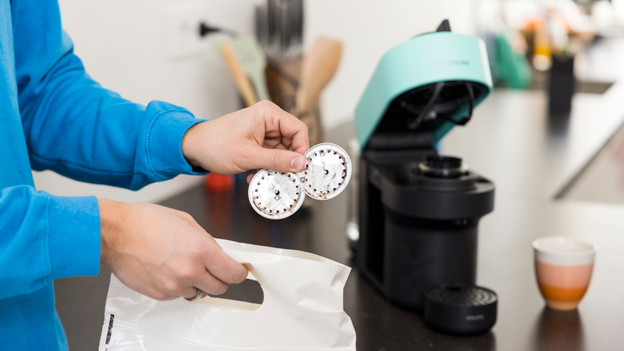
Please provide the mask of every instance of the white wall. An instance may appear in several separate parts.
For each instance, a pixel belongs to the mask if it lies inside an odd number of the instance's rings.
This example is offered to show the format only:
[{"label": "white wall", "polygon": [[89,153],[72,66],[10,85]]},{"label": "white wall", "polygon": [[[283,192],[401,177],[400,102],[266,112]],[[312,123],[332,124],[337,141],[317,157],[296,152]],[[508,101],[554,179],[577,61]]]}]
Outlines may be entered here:
[{"label": "white wall", "polygon": [[[127,98],[144,104],[155,99],[163,100],[186,107],[199,117],[213,118],[240,108],[240,100],[219,54],[209,44],[205,52],[182,59],[174,59],[167,54],[165,29],[168,14],[185,7],[204,8],[205,17],[213,24],[224,26],[243,33],[251,33],[253,26],[253,5],[261,1],[239,0],[60,0],[64,26],[74,40],[77,54],[82,58],[89,73],[104,86],[120,93]],[[474,0],[450,0],[428,1],[404,0],[306,0],[305,41],[309,46],[316,35],[322,34],[344,40],[345,46],[341,65],[334,79],[326,89],[322,98],[324,125],[331,128],[349,118],[381,55],[391,47],[417,33],[433,30],[443,18],[449,18],[454,31],[468,33],[473,31],[472,11]],[[95,195],[126,201],[158,201],[200,182],[202,178],[182,176],[170,181],[151,185],[137,192],[85,184],[69,180],[50,172],[35,172],[36,187],[61,195]],[[208,39],[213,43],[218,43],[219,37]]]},{"label": "white wall", "polygon": [[[187,108],[199,117],[215,118],[241,107],[234,86],[218,53],[212,50],[182,59],[174,59],[167,54],[165,30],[169,14],[185,7],[202,7],[206,9],[206,17],[216,24],[224,25],[241,32],[252,31],[252,5],[248,0],[108,0],[104,1],[88,0],[59,0],[65,29],[74,40],[76,53],[81,57],[90,75],[105,87],[116,91],[126,98],[144,104],[152,100],[164,100]],[[173,180],[150,185],[137,192],[105,186],[94,185],[77,182],[50,172],[34,172],[36,187],[60,195],[93,195],[125,201],[141,201],[156,202],[202,181],[202,177],[180,176]],[[215,44],[219,38],[210,38]]]}]

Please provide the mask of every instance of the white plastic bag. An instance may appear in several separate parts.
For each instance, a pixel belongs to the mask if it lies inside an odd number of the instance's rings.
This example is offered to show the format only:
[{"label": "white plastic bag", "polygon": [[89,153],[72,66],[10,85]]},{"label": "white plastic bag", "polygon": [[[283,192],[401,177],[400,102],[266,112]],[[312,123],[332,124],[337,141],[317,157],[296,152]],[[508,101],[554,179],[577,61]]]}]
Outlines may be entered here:
[{"label": "white plastic bag", "polygon": [[282,350],[295,351],[303,350],[350,351],[355,350],[355,331],[349,317],[343,310],[343,288],[351,268],[325,258],[305,252],[272,248],[221,240],[217,240],[226,252],[238,262],[249,264],[250,270],[249,279],[257,280],[265,296],[261,305],[244,302],[208,297],[193,303],[182,298],[170,301],[157,301],[129,289],[112,275],[106,303],[104,323],[100,343],[100,350],[145,350],[149,351],[194,350],[231,351],[235,350],[272,351]]}]

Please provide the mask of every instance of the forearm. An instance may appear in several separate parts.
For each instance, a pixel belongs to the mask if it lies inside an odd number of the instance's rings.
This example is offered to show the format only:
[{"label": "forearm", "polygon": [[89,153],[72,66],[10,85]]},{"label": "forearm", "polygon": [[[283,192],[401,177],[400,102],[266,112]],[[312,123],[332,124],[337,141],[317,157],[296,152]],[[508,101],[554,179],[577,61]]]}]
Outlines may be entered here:
[{"label": "forearm", "polygon": [[98,205],[100,212],[100,225],[101,239],[100,262],[106,264],[112,257],[112,251],[115,246],[116,242],[115,238],[121,230],[126,224],[126,215],[127,211],[123,209],[126,204],[102,198],[98,198]]},{"label": "forearm", "polygon": [[97,275],[99,268],[100,237],[98,208],[95,197],[58,197],[42,192],[38,192],[28,186],[16,186],[0,190],[0,235],[2,243],[0,250],[0,298],[28,293],[40,289],[43,285],[51,284],[53,279],[81,275]]},{"label": "forearm", "polygon": [[40,92],[23,105],[22,112],[24,127],[33,168],[37,170],[50,169],[75,179],[136,189],[155,181],[165,180],[182,173],[194,173],[183,157],[181,150],[182,137],[189,127],[201,121],[196,119],[186,110],[163,102],[153,102],[146,107],[132,103],[101,87],[86,75],[79,60],[74,55],[68,55],[58,62],[42,82]]}]

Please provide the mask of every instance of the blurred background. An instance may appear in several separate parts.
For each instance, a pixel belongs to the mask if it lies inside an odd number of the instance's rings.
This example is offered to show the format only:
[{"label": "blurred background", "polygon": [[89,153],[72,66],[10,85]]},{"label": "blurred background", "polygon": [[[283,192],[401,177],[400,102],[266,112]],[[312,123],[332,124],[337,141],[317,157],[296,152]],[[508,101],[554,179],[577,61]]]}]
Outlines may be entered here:
[{"label": "blurred background", "polygon": [[[471,169],[490,170],[501,177],[495,177],[497,196],[559,198],[624,203],[624,132],[621,127],[624,103],[620,103],[624,71],[624,0],[442,0],[432,1],[392,0],[59,0],[64,26],[91,76],[104,86],[131,100],[145,104],[152,100],[163,100],[185,107],[200,118],[214,119],[267,97],[306,122],[310,126],[312,144],[323,140],[323,131],[344,129],[353,120],[354,110],[383,54],[393,47],[415,35],[435,30],[444,18],[449,20],[453,32],[481,36],[487,49],[495,90],[483,105],[489,105],[489,116],[477,109],[470,129],[480,131],[484,138],[462,137],[463,128],[456,128],[441,148],[477,156],[469,160]],[[97,281],[71,279],[56,281],[57,310],[63,319],[72,349],[91,349],[99,340],[103,308],[110,272],[103,266]],[[211,177],[182,176],[134,191],[76,182],[50,172],[34,172],[36,187],[57,195],[92,195],[130,202],[157,202],[183,209],[190,195],[203,204],[204,195],[191,190],[182,198],[173,197],[204,182],[211,187],[228,186],[228,182],[207,182]],[[315,244],[330,246],[334,258],[346,248],[333,244],[334,233],[304,221],[285,231],[300,236],[282,235],[289,240],[308,240],[310,231],[319,232]],[[210,213],[215,215],[210,227],[223,234],[230,222],[238,222],[239,218],[227,216],[229,196],[214,192]],[[524,214],[542,211],[532,205],[520,218],[498,223],[534,234],[525,227],[541,221],[525,220]],[[504,327],[498,337],[515,342],[524,336],[513,319],[506,335]],[[277,226],[271,225],[239,231],[241,235],[275,232]],[[514,246],[519,235],[499,236],[503,243]],[[586,157],[593,160],[574,180],[566,177],[585,165]],[[512,161],[497,163],[501,145]],[[554,195],[550,193],[563,184],[575,184]],[[346,140],[341,145],[352,151],[359,147]],[[326,214],[346,211],[326,205]],[[583,333],[573,332],[569,342],[574,343]],[[592,328],[591,317],[585,316],[586,331]],[[193,213],[204,226],[205,213]],[[517,343],[520,350],[532,338]],[[524,307],[515,309],[519,313],[532,312]],[[604,321],[599,308],[595,320]],[[555,329],[555,335],[569,337]]]},{"label": "blurred background", "polygon": [[[111,0],[104,2],[89,0],[60,0],[64,28],[74,40],[76,52],[83,60],[88,72],[104,86],[131,100],[145,104],[152,100],[163,100],[188,108],[198,117],[212,119],[245,106],[245,102],[222,52],[222,46],[234,33],[256,37],[267,61],[267,75],[271,67],[297,82],[301,75],[301,61],[319,37],[327,37],[341,43],[339,64],[313,102],[319,129],[331,128],[351,119],[355,106],[381,57],[390,48],[414,35],[434,30],[443,19],[449,19],[454,32],[480,35],[486,43],[495,84],[502,89],[542,89],[550,96],[549,105],[553,113],[566,112],[575,91],[602,93],[622,75],[624,56],[624,0],[443,0],[432,2],[401,0],[376,1],[372,0],[256,0]],[[37,172],[34,177],[38,188],[60,195],[95,195],[126,201],[148,201],[157,202],[203,181],[200,177],[181,176],[166,182],[151,185],[137,192],[74,182],[50,172]],[[290,70],[290,62],[298,63],[295,71]],[[207,29],[200,35],[201,24]]]}]

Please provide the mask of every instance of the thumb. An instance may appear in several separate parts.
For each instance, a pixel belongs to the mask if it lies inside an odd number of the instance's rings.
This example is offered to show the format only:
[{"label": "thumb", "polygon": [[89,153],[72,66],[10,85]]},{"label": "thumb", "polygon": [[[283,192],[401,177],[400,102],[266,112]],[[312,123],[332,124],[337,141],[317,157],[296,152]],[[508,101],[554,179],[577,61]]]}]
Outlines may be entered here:
[{"label": "thumb", "polygon": [[304,156],[296,152],[287,150],[261,148],[252,162],[255,164],[251,167],[257,169],[264,168],[280,172],[298,172],[304,169],[306,162],[306,160]]}]

